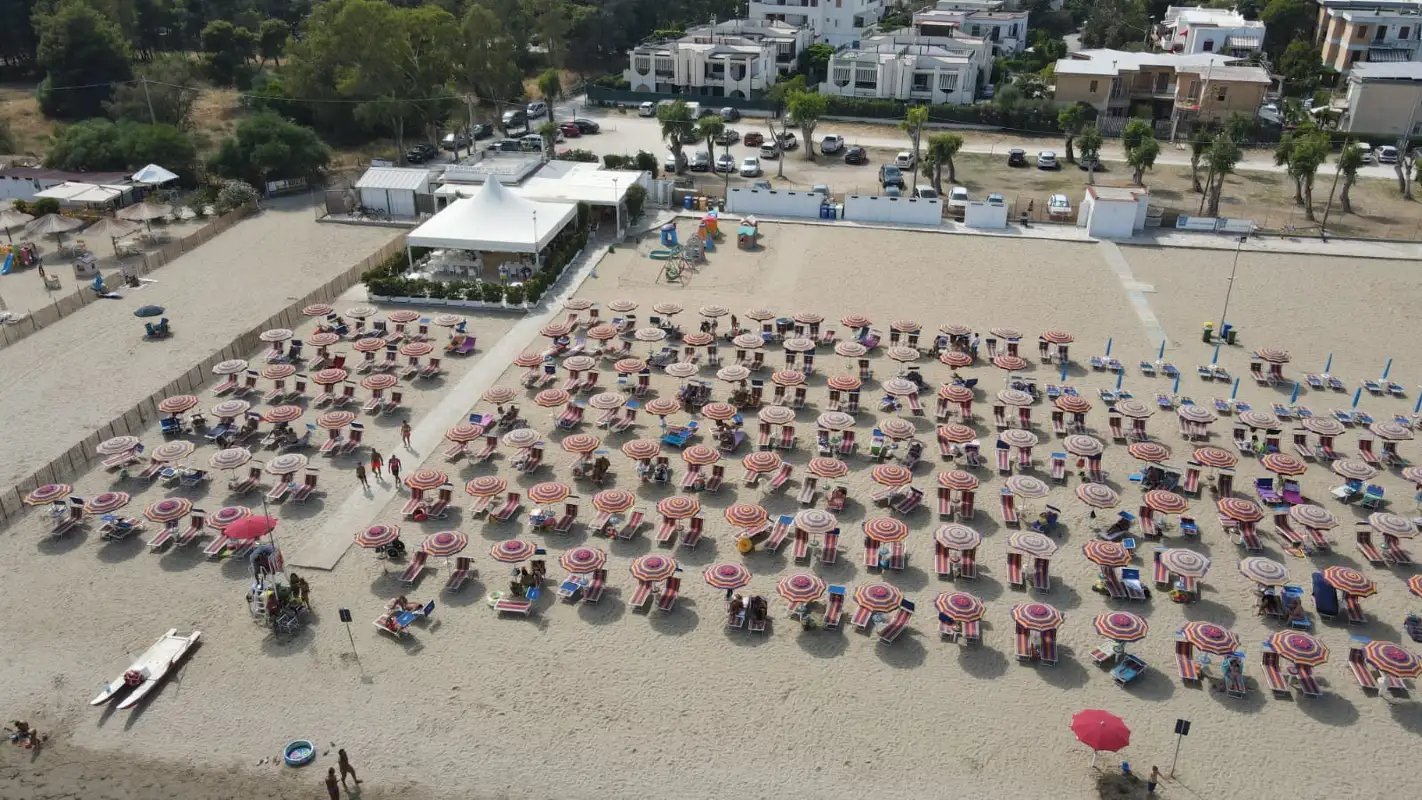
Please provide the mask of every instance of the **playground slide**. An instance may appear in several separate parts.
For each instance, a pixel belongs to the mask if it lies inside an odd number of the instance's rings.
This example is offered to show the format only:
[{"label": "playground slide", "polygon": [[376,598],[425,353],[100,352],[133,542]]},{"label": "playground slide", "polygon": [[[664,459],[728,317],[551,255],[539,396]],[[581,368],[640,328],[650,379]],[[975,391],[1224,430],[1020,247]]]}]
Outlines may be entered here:
[{"label": "playground slide", "polygon": [[3,265],[0,265],[0,275],[9,275],[12,269],[12,265],[14,261],[14,255],[12,251],[11,253],[6,253]]}]

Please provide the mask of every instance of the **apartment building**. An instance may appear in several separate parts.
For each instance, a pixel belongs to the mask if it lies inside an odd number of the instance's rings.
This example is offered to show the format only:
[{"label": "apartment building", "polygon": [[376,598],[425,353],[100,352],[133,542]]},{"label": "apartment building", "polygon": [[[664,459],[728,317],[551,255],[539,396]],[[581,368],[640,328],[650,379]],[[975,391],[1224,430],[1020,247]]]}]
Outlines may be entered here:
[{"label": "apartment building", "polygon": [[1322,63],[1341,72],[1346,72],[1359,62],[1392,63],[1419,61],[1419,49],[1422,45],[1422,0],[1320,0],[1314,41],[1322,50]]},{"label": "apartment building", "polygon": [[1213,53],[1186,55],[1162,53],[1142,53],[1108,50],[1084,50],[1056,62],[1056,81],[1055,102],[1060,105],[1082,102],[1092,106],[1104,117],[1125,117],[1144,106],[1150,107],[1152,119],[1217,123],[1234,114],[1255,115],[1272,81],[1263,68],[1243,65],[1241,59]]},{"label": "apartment building", "polygon": [[853,46],[872,31],[884,12],[884,0],[749,0],[747,15],[752,20],[770,20],[808,28],[813,32],[815,42],[825,42],[836,47]]},{"label": "apartment building", "polygon": [[1006,57],[1019,53],[1027,47],[1029,11],[1005,11],[1001,0],[942,0],[933,7],[922,10],[913,15],[913,32],[923,36],[950,37],[964,36],[986,39],[993,44],[994,55]]},{"label": "apartment building", "polygon": [[1231,9],[1171,6],[1166,11],[1161,24],[1155,29],[1153,41],[1161,50],[1183,54],[1216,53],[1245,57],[1262,50],[1266,27],[1263,22],[1246,20],[1238,11]]},{"label": "apartment building", "polygon": [[965,104],[973,102],[978,88],[992,67],[992,44],[984,39],[914,36],[910,35],[881,35],[864,40],[858,49],[844,49],[836,52],[829,62],[827,80],[820,85],[820,94],[840,96],[898,100],[935,104]]},{"label": "apartment building", "polygon": [[1347,77],[1346,110],[1340,123],[1341,130],[1365,134],[1380,134],[1422,136],[1422,62],[1392,63],[1361,62],[1354,65]]},{"label": "apartment building", "polygon": [[770,20],[731,20],[691,29],[680,39],[643,42],[629,52],[629,67],[623,74],[633,91],[749,99],[761,96],[785,73],[792,69],[803,49],[813,42],[810,29]]}]

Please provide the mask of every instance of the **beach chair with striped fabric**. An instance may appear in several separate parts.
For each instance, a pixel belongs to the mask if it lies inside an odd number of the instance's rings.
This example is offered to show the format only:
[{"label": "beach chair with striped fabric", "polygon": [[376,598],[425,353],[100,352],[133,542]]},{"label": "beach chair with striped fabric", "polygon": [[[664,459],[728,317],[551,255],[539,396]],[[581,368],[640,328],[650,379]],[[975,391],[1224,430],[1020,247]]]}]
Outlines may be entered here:
[{"label": "beach chair with striped fabric", "polygon": [[1155,548],[1153,555],[1153,579],[1157,588],[1168,588],[1171,582],[1171,577],[1169,571],[1162,562],[1161,557],[1166,548]]},{"label": "beach chair with striped fabric", "polygon": [[1146,505],[1140,505],[1138,512],[1138,520],[1142,536],[1148,538],[1157,538],[1161,535],[1158,523],[1154,515],[1154,511]]},{"label": "beach chair with striped fabric", "polygon": [[455,567],[449,576],[444,587],[445,592],[457,592],[472,575],[477,575],[477,571],[472,566],[472,562],[469,557],[461,556],[456,559]]},{"label": "beach chair with striped fabric", "polygon": [[940,612],[938,616],[939,620],[939,632],[941,637],[946,640],[952,642],[956,642],[960,639],[962,632],[961,626],[950,616]]},{"label": "beach chair with striped fabric", "polygon": [[1033,657],[1033,653],[1031,645],[1031,632],[1018,624],[1015,634],[1015,655],[1019,662],[1030,662]]},{"label": "beach chair with striped fabric", "polygon": [[871,538],[866,536],[864,540],[864,564],[867,570],[877,570],[880,566],[880,560],[879,556],[880,544]]},{"label": "beach chair with striped fabric", "polygon": [[833,585],[828,587],[828,595],[824,623],[824,630],[835,630],[839,628],[842,615],[845,595],[845,590],[843,586]]},{"label": "beach chair with striped fabric", "polygon": [[1031,430],[1033,426],[1031,418],[1031,408],[1027,406],[1018,407],[1018,423],[1021,428],[1025,430]]},{"label": "beach chair with striped fabric", "polygon": [[976,580],[976,548],[961,551],[958,572],[960,578],[971,580]]},{"label": "beach chair with striped fabric", "polygon": [[924,410],[919,397],[918,393],[915,392],[907,396],[906,400],[913,416],[924,416]]},{"label": "beach chair with striped fabric", "polygon": [[758,448],[761,450],[771,450],[771,445],[772,428],[769,423],[761,422],[759,425]]},{"label": "beach chair with striped fabric", "polygon": [[813,505],[816,493],[817,479],[813,476],[805,476],[802,480],[802,484],[797,499],[801,505]]},{"label": "beach chair with striped fabric", "polygon": [[957,504],[956,512],[958,520],[972,520],[975,516],[975,491],[971,490],[959,491],[959,500]]},{"label": "beach chair with striped fabric", "polygon": [[1254,522],[1240,522],[1238,526],[1238,534],[1240,538],[1240,543],[1245,547],[1246,551],[1255,552],[1262,550],[1262,546],[1258,537]]},{"label": "beach chair with striped fabric", "polygon": [[1362,624],[1366,623],[1366,616],[1362,609],[1359,597],[1352,594],[1343,593],[1343,598],[1345,611],[1349,624]]},{"label": "beach chair with striped fabric", "polygon": [[1049,559],[1039,558],[1035,558],[1033,573],[1032,589],[1042,592],[1046,592],[1050,591],[1050,573],[1049,571],[1050,563]]},{"label": "beach chair with striped fabric", "polygon": [[669,544],[673,543],[676,537],[677,529],[677,520],[669,517],[664,516],[662,524],[659,527],[655,537],[657,542],[661,544]]},{"label": "beach chair with striped fabric", "polygon": [[1051,411],[1051,426],[1053,433],[1059,436],[1065,436],[1067,432],[1065,422],[1065,412],[1058,410]]},{"label": "beach chair with striped fabric", "polygon": [[1292,554],[1301,554],[1304,547],[1304,541],[1301,535],[1292,528],[1288,512],[1275,512],[1273,516],[1273,532],[1286,545],[1286,549],[1290,549]]},{"label": "beach chair with striped fabric", "polygon": [[1180,638],[1175,645],[1175,650],[1178,672],[1182,681],[1188,683],[1198,683],[1200,679],[1199,668],[1193,657],[1193,647],[1189,641]]},{"label": "beach chair with striped fabric", "polygon": [[935,541],[935,571],[938,576],[944,578],[952,578],[953,569],[952,564],[952,552]]},{"label": "beach chair with striped fabric", "polygon": [[618,530],[617,535],[618,539],[626,540],[630,539],[635,535],[642,525],[645,518],[645,512],[640,509],[634,509],[629,516],[627,522]]},{"label": "beach chair with striped fabric", "polygon": [[810,556],[810,535],[806,532],[796,527],[792,549],[793,560],[796,562],[808,561]]},{"label": "beach chair with striped fabric", "polygon": [[885,644],[892,644],[907,626],[915,609],[914,603],[904,598],[900,603],[899,610],[895,616],[881,631],[879,635],[879,642]]},{"label": "beach chair with striped fabric", "polygon": [[788,481],[793,472],[793,465],[788,463],[784,463],[775,477],[771,479],[768,487],[768,491],[772,491],[781,487]]},{"label": "beach chair with striped fabric", "polygon": [[1003,514],[1004,524],[1010,527],[1016,527],[1019,523],[1018,515],[1015,506],[1015,498],[1012,492],[1005,487],[1000,490],[1000,500]]},{"label": "beach chair with striped fabric", "polygon": [[1362,645],[1366,644],[1368,640],[1353,636],[1353,643],[1350,647],[1348,659],[1348,666],[1359,686],[1365,692],[1377,692],[1379,688],[1370,668],[1363,656]]},{"label": "beach chair with striped fabric", "polygon": [[516,492],[508,492],[504,503],[497,511],[493,512],[489,515],[490,519],[502,522],[508,521],[517,513],[521,506],[521,494]]},{"label": "beach chair with striped fabric", "polygon": [[781,515],[772,528],[770,535],[766,542],[765,549],[773,553],[778,551],[779,547],[783,545],[790,533],[790,529],[793,522],[793,516],[787,515]]},{"label": "beach chair with striped fabric", "polygon": [[922,490],[915,488],[910,488],[908,494],[903,498],[892,506],[893,510],[897,513],[906,515],[912,513],[922,502],[924,495]]},{"label": "beach chair with striped fabric", "polygon": [[660,596],[657,606],[660,611],[664,613],[670,613],[674,608],[675,602],[679,594],[680,582],[680,578],[673,576],[666,579],[664,590]]},{"label": "beach chair with striped fabric", "polygon": [[175,538],[178,530],[176,521],[164,524],[157,533],[146,542],[147,546],[152,550],[157,550],[162,548]]},{"label": "beach chair with striped fabric", "polygon": [[1018,468],[1019,472],[1026,472],[1031,470],[1033,466],[1031,451],[1031,447],[1020,447],[1018,450]]},{"label": "beach chair with striped fabric", "polygon": [[977,644],[981,643],[981,620],[970,620],[961,623],[961,634],[964,642],[972,644]]},{"label": "beach chair with striped fabric", "polygon": [[1201,465],[1195,462],[1188,462],[1185,473],[1180,487],[1182,492],[1187,495],[1198,497],[1200,493]]},{"label": "beach chair with striped fabric", "polygon": [[946,487],[938,487],[938,515],[942,518],[951,518],[953,512],[951,494],[952,496],[952,490]]},{"label": "beach chair with striped fabric", "polygon": [[780,430],[779,436],[776,440],[775,446],[783,450],[791,450],[795,448],[796,440],[795,431],[793,425],[783,425]]},{"label": "beach chair with striped fabric", "polygon": [[867,632],[872,623],[873,610],[864,606],[858,606],[851,618],[850,625],[862,632]]},{"label": "beach chair with striped fabric", "polygon": [[422,550],[416,552],[405,570],[400,577],[400,581],[408,585],[416,582],[424,571],[427,565],[428,554]]},{"label": "beach chair with striped fabric", "polygon": [[1285,679],[1281,667],[1278,653],[1269,648],[1262,653],[1262,667],[1265,678],[1265,683],[1273,693],[1289,695],[1293,693]]},{"label": "beach chair with striped fabric", "polygon": [[533,604],[530,600],[518,598],[512,598],[504,597],[497,600],[493,607],[497,615],[508,614],[515,614],[527,617],[531,612]]},{"label": "beach chair with striped fabric", "polygon": [[941,422],[947,421],[950,415],[950,406],[949,401],[943,398],[939,398],[936,403],[935,410],[935,420]]},{"label": "beach chair with striped fabric", "polygon": [[993,407],[995,429],[1001,431],[1009,427],[1006,418],[1006,406],[997,403]]},{"label": "beach chair with striped fabric", "polygon": [[1111,599],[1121,600],[1129,597],[1125,586],[1122,582],[1115,568],[1111,567],[1103,567],[1100,571],[1106,591]]},{"label": "beach chair with striped fabric", "polygon": [[643,580],[639,580],[638,586],[629,602],[630,607],[635,610],[645,610],[652,595],[653,591],[653,587],[650,582]]},{"label": "beach chair with striped fabric", "polygon": [[852,430],[843,432],[838,454],[843,456],[852,455],[855,448],[855,438]]},{"label": "beach chair with striped fabric", "polygon": [[685,490],[692,490],[700,478],[701,465],[697,464],[687,464],[686,471],[681,486]]},{"label": "beach chair with striped fabric", "polygon": [[998,472],[1003,475],[1011,475],[1012,469],[1010,455],[1010,450],[1005,443],[999,441],[996,448],[997,468]]},{"label": "beach chair with striped fabric", "polygon": [[888,564],[889,568],[898,571],[903,571],[906,565],[906,546],[904,542],[894,542],[889,544],[889,557]]},{"label": "beach chair with striped fabric", "polygon": [[1052,452],[1050,458],[1050,475],[1053,480],[1063,483],[1066,481],[1066,471],[1067,457],[1065,453],[1059,452]]},{"label": "beach chair with striped fabric", "polygon": [[1312,667],[1305,664],[1296,664],[1295,669],[1300,691],[1306,696],[1311,697],[1320,697],[1322,694],[1321,689],[1317,681],[1312,672]]},{"label": "beach chair with striped fabric", "polygon": [[1308,440],[1308,433],[1307,429],[1295,429],[1292,434],[1293,447],[1300,457],[1309,460],[1316,460],[1317,454]]},{"label": "beach chair with striped fabric", "polygon": [[1015,551],[1009,551],[1007,555],[1007,572],[1009,585],[1016,588],[1026,588],[1023,572],[1022,554]]},{"label": "beach chair with striped fabric", "polygon": [[1057,651],[1057,629],[1042,631],[1040,635],[1041,647],[1039,655],[1039,659],[1042,664],[1050,666],[1055,666],[1058,660]]},{"label": "beach chair with striped fabric", "polygon": [[840,534],[839,529],[837,528],[826,534],[825,534],[819,554],[819,560],[822,564],[829,565],[836,563],[838,550],[838,541]]},{"label": "beach chair with striped fabric", "polygon": [[1399,538],[1390,534],[1384,534],[1383,554],[1399,566],[1407,566],[1413,563],[1409,553],[1402,547]]},{"label": "beach chair with striped fabric", "polygon": [[1114,441],[1124,441],[1126,438],[1123,428],[1123,417],[1113,414],[1108,417],[1108,421],[1111,437]]}]

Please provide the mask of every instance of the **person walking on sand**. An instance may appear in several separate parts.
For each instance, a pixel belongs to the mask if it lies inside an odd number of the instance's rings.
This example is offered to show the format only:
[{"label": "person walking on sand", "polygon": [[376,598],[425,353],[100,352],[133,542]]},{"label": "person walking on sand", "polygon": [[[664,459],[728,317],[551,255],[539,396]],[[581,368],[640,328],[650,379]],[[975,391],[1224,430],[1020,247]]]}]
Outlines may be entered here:
[{"label": "person walking on sand", "polygon": [[1155,791],[1160,779],[1160,773],[1157,766],[1153,766],[1147,785],[1147,793],[1151,795],[1155,795]]},{"label": "person walking on sand", "polygon": [[370,470],[377,480],[382,480],[382,468],[383,460],[380,454],[376,451],[372,449],[370,457]]},{"label": "person walking on sand", "polygon": [[347,753],[343,748],[338,751],[340,775],[342,786],[346,786],[346,776],[348,775],[355,780],[356,784],[360,784],[362,782],[358,777],[355,770],[350,764]]},{"label": "person walking on sand", "polygon": [[403,444],[407,449],[411,449],[411,440],[412,429],[408,420],[405,420],[402,424],[400,430]]},{"label": "person walking on sand", "polygon": [[356,478],[363,488],[368,491],[370,487],[369,486],[367,474],[364,464],[358,463],[355,468]]},{"label": "person walking on sand", "polygon": [[336,768],[328,768],[328,772],[324,782],[328,792],[330,800],[340,800],[340,792],[341,786],[336,774]]},{"label": "person walking on sand", "polygon": [[402,465],[398,457],[392,454],[392,455],[387,464],[388,469],[393,479],[398,483],[400,479],[400,470]]}]

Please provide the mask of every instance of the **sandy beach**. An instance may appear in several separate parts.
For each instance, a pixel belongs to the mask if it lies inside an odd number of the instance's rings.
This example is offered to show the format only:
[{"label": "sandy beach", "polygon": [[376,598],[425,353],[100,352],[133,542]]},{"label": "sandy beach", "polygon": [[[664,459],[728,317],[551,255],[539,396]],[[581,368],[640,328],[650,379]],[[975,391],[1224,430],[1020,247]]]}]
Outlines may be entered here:
[{"label": "sandy beach", "polygon": [[[573,478],[550,411],[536,407],[511,367],[490,384],[517,388],[524,417],[548,444],[544,468],[519,475],[505,446],[488,463],[450,462],[432,447],[446,428],[425,423],[454,392],[468,411],[493,411],[470,376],[525,323],[505,315],[466,314],[480,348],[436,381],[410,383],[405,414],[364,421],[375,449],[449,474],[457,505],[445,521],[402,521],[403,494],[378,481],[367,499],[352,475],[355,458],[313,458],[325,496],[275,509],[282,546],[324,534],[330,519],[370,505],[370,522],[399,523],[412,550],[426,533],[460,529],[479,575],[455,595],[440,590],[450,569],[442,558],[410,589],[369,552],[352,547],[331,572],[296,568],[311,583],[314,612],[301,633],[279,640],[247,614],[245,564],[206,561],[196,547],[150,552],[140,539],[110,544],[89,531],[52,539],[40,512],[0,537],[5,647],[0,650],[0,709],[53,735],[38,756],[10,747],[0,761],[0,797],[317,797],[336,746],[349,749],[367,798],[729,796],[1097,797],[1097,771],[1066,725],[1076,710],[1104,707],[1132,726],[1129,748],[1100,758],[1103,771],[1169,769],[1177,717],[1194,725],[1160,797],[1334,796],[1408,785],[1422,714],[1418,702],[1363,694],[1346,667],[1350,636],[1407,643],[1401,620],[1420,603],[1406,590],[1411,568],[1369,566],[1352,545],[1352,524],[1367,513],[1327,497],[1340,478],[1311,461],[1301,488],[1340,519],[1333,553],[1295,558],[1265,535],[1263,555],[1283,562],[1296,585],[1327,565],[1353,566],[1378,583],[1363,625],[1314,619],[1314,632],[1332,651],[1317,672],[1323,697],[1272,697],[1260,674],[1260,644],[1281,626],[1255,614],[1254,584],[1235,569],[1243,550],[1224,536],[1208,491],[1189,502],[1202,536],[1190,542],[1171,529],[1162,545],[1193,549],[1213,559],[1199,602],[1175,604],[1161,591],[1142,604],[1113,601],[1092,591],[1097,569],[1080,551],[1093,536],[1074,472],[1040,501],[1063,509],[1049,593],[1023,592],[1006,583],[1007,529],[996,498],[1004,478],[985,466],[973,528],[983,535],[976,581],[942,581],[933,572],[934,478],[940,470],[932,417],[910,417],[928,450],[913,479],[930,500],[910,515],[907,568],[870,572],[863,564],[860,523],[877,514],[866,448],[851,457],[838,562],[796,565],[788,552],[739,554],[722,510],[736,502],[761,503],[773,516],[792,513],[830,377],[854,366],[821,346],[786,489],[770,492],[740,486],[742,449],[722,460],[730,480],[720,492],[698,494],[708,533],[694,550],[659,548],[651,525],[629,542],[592,538],[590,495],[609,487],[632,490],[655,523],[655,503],[680,491],[640,482],[621,443],[659,433],[653,417],[623,435],[581,426],[602,439],[614,469],[601,488]],[[1085,364],[1107,348],[1129,368],[1123,386],[1148,402],[1172,385],[1137,370],[1166,341],[1166,357],[1184,370],[1179,393],[1207,405],[1231,386],[1200,382],[1193,369],[1215,355],[1200,339],[1201,322],[1219,314],[1233,253],[765,223],[761,249],[744,253],[728,238],[682,286],[663,283],[652,237],[605,257],[576,295],[600,304],[631,298],[644,321],[657,301],[683,305],[677,323],[694,329],[700,306],[720,303],[742,318],[751,308],[822,313],[829,328],[847,314],[923,323],[926,346],[941,323],[1023,330],[1029,377],[1056,384],[1057,368],[1037,363],[1034,337],[1051,328],[1075,334],[1068,382],[1092,403],[1110,484],[1133,512],[1141,492],[1125,478],[1141,465],[1110,439],[1098,390],[1116,379]],[[1420,363],[1401,346],[1422,333],[1410,308],[1421,290],[1413,263],[1247,255],[1241,259],[1228,319],[1241,329],[1240,346],[1222,348],[1218,362],[1244,379],[1238,397],[1261,406],[1287,401],[1293,385],[1264,390],[1248,381],[1249,352],[1260,346],[1289,349],[1288,377],[1321,370],[1330,353],[1350,392],[1299,395],[1316,412],[1349,405],[1360,378],[1378,376],[1389,357],[1408,398],[1364,398],[1359,405],[1381,419],[1412,412]],[[847,588],[884,579],[918,605],[911,626],[891,645],[854,631],[801,630],[774,589],[780,577],[806,569]],[[517,491],[551,479],[572,484],[582,516],[569,535],[529,532],[526,512],[503,525],[470,517],[464,481],[499,474]],[[1239,634],[1251,690],[1244,699],[1179,681],[1174,662],[1175,630],[1192,620],[1215,621]],[[161,632],[201,628],[203,645],[135,712],[92,709],[87,700]],[[12,415],[5,441],[26,458],[81,422],[35,424],[81,397],[107,404],[98,375],[78,384],[33,365],[26,391],[0,395],[40,416]],[[492,544],[518,536],[547,549],[550,583],[529,619],[495,616],[485,596],[508,588],[508,566],[489,557]],[[1129,648],[1151,667],[1124,689],[1085,655],[1102,642],[1091,620],[1112,608],[1146,617],[1150,634]],[[705,584],[701,570],[718,562],[744,563],[754,577],[746,591],[770,597],[772,622],[766,636],[726,629],[723,593]],[[1065,614],[1057,666],[1016,663],[1010,607],[1031,599],[1053,604]],[[608,551],[609,589],[599,604],[560,602],[553,594],[560,553],[586,543]],[[631,560],[656,551],[677,557],[684,586],[673,613],[631,611]],[[74,483],[81,498],[116,487],[134,494],[126,514],[165,496],[184,496],[210,511],[231,502],[221,480],[195,494],[94,471]],[[972,591],[988,606],[981,646],[940,641],[933,598],[946,590]],[[397,642],[369,623],[399,593],[438,606],[431,619]],[[982,361],[960,373],[979,380],[976,425],[988,453],[994,440],[990,404],[1006,373]],[[1191,453],[1170,413],[1156,412],[1147,427],[1181,465]],[[322,753],[301,771],[279,765],[282,745],[298,737],[315,741]],[[1396,513],[1412,516],[1414,489],[1394,471],[1377,476]],[[1035,476],[1047,480],[1047,454],[1061,448],[1039,400]],[[880,418],[872,380],[854,431],[863,443]],[[221,292],[174,278],[175,264],[160,273],[170,290],[220,298]],[[948,381],[950,368],[927,357],[917,363],[930,385]],[[679,381],[656,370],[648,398],[674,396]],[[1267,472],[1248,459],[1238,466],[1237,495]],[[872,357],[876,381],[898,371],[881,346]],[[301,295],[300,287],[244,283],[245,291]],[[1209,443],[1229,447],[1230,419],[1213,423]],[[399,446],[399,422],[415,425],[415,451]],[[1143,542],[1132,565],[1149,575],[1152,543]],[[216,448],[203,442],[188,461],[203,465]],[[543,349],[548,339],[522,334],[519,348]],[[75,316],[21,344],[60,335]],[[703,365],[718,401],[729,390]],[[336,610],[351,608],[353,645]],[[1355,451],[1358,434],[1350,429],[1339,449]],[[612,390],[615,373],[603,362],[602,387]],[[771,345],[766,363],[781,364],[782,348]],[[337,307],[364,299],[355,289]]]}]

